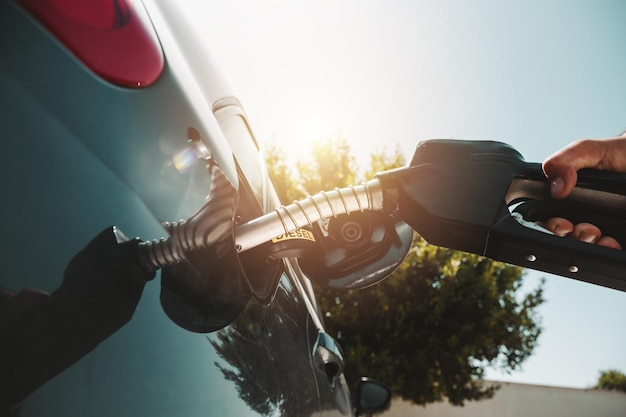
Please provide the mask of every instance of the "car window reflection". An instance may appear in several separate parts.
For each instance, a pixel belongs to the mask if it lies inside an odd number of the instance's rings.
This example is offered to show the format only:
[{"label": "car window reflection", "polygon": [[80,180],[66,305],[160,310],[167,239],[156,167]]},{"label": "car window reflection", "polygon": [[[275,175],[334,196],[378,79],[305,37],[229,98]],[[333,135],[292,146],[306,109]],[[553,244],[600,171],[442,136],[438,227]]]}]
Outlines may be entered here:
[{"label": "car window reflection", "polygon": [[[284,273],[274,300],[270,306],[264,306],[255,302],[250,303],[246,312],[242,314],[228,328],[209,336],[209,340],[222,360],[215,363],[226,379],[234,383],[241,399],[246,402],[251,409],[264,416],[275,415],[309,415],[319,408],[317,389],[312,378],[306,377],[313,372],[309,362],[302,360],[311,354],[305,327],[308,319],[306,308]],[[254,319],[262,316],[263,320]]]}]

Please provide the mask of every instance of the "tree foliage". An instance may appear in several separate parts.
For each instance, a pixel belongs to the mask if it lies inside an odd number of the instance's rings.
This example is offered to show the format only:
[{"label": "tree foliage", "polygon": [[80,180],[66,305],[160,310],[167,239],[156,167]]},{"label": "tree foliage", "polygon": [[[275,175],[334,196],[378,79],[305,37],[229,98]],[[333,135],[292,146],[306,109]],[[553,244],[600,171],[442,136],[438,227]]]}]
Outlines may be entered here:
[{"label": "tree foliage", "polygon": [[597,384],[595,388],[603,390],[614,391],[626,392],[626,375],[620,371],[611,369],[612,370],[601,371],[599,379]]},{"label": "tree foliage", "polygon": [[541,288],[518,299],[518,291],[521,285],[521,269],[474,255],[433,246],[418,237],[407,258],[394,274],[381,284],[367,289],[340,294],[320,289],[322,304],[327,312],[327,325],[338,338],[346,353],[346,371],[349,376],[368,375],[391,384],[394,392],[419,404],[426,404],[447,398],[452,404],[462,405],[464,400],[478,400],[491,397],[494,391],[493,387],[485,388],[481,380],[487,365],[509,370],[517,369],[532,352],[540,331],[534,310],[542,301]]},{"label": "tree foliage", "polygon": [[296,165],[298,170],[301,187],[309,194],[313,194],[323,190],[331,190],[336,187],[345,185],[354,184],[356,180],[356,161],[345,138],[339,137],[313,142],[310,154],[310,159],[297,162]]},{"label": "tree foliage", "polygon": [[[517,369],[532,353],[541,329],[536,309],[543,301],[543,285],[526,294],[520,294],[523,272],[521,268],[497,262],[474,255],[433,246],[417,236],[406,259],[392,275],[380,284],[360,291],[340,292],[319,287],[316,290],[322,311],[326,312],[326,326],[344,348],[347,379],[353,380],[366,374],[390,385],[395,393],[420,405],[447,399],[453,404],[462,405],[465,400],[478,400],[491,397],[496,389],[483,385],[482,380],[487,366],[509,371]],[[345,140],[316,143],[312,152],[313,160],[296,164],[299,171],[293,185],[301,184],[310,193],[348,185],[359,176]],[[370,167],[365,168],[366,179],[371,179],[375,173],[403,165],[404,161],[400,149],[389,155],[382,150],[371,155]],[[276,168],[270,163],[271,170]]]},{"label": "tree foliage", "polygon": [[287,163],[287,158],[284,150],[276,146],[273,146],[266,150],[266,162],[270,171],[270,176],[278,194],[280,201],[284,203],[289,203],[302,197],[303,192],[299,190],[299,182],[292,166]]},{"label": "tree foliage", "polygon": [[374,178],[377,173],[391,169],[401,167],[405,165],[405,161],[399,146],[398,145],[392,154],[388,155],[384,148],[375,152],[370,155],[370,162],[369,166],[365,167],[365,181]]}]

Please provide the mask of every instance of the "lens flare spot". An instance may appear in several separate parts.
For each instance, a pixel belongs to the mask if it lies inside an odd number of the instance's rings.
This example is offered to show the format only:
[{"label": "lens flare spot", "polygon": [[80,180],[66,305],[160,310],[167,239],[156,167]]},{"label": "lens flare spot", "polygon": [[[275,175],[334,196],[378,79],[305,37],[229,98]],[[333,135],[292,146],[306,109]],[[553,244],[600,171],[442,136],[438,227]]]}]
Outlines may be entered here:
[{"label": "lens flare spot", "polygon": [[194,150],[190,148],[185,148],[173,156],[172,161],[175,167],[179,172],[183,172],[190,168],[198,157]]}]

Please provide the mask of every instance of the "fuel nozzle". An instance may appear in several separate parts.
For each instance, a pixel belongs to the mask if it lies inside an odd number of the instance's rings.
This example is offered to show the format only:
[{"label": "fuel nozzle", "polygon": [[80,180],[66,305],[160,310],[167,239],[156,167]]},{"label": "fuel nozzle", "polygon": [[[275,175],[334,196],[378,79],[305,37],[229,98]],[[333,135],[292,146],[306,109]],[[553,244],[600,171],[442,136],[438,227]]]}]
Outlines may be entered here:
[{"label": "fuel nozzle", "polygon": [[[575,207],[578,219],[592,222],[602,216],[603,223],[616,230],[626,225],[626,175],[594,170],[580,170],[578,185],[567,199],[557,202],[550,197],[549,184],[538,163],[526,163],[520,153],[505,143],[490,141],[431,140],[419,142],[409,166],[379,173],[374,179],[363,184],[318,193],[230,229],[233,224],[228,207],[236,193],[217,168],[213,167],[214,187],[205,206],[187,221],[165,225],[171,237],[145,244],[141,247],[144,264],[153,269],[178,262],[199,250],[214,245],[218,236],[231,236],[229,243],[237,255],[258,248],[280,236],[305,228],[321,229],[318,234],[325,235],[323,222],[356,213],[383,214],[382,219],[391,219],[402,248],[406,247],[408,234],[402,225],[407,224],[432,244],[485,256],[493,259],[626,291],[626,281],[622,272],[626,261],[626,252],[562,238],[525,226],[511,212],[527,213],[524,205],[533,202],[533,213],[541,212],[544,217],[567,215]],[[394,255],[400,263],[407,251],[398,251]],[[328,249],[324,256],[339,253]],[[537,210],[544,207],[550,210]]]},{"label": "fuel nozzle", "polygon": [[523,225],[512,213],[517,212],[525,216],[533,212],[532,221],[571,216],[572,221],[596,223],[601,217],[606,234],[626,235],[622,231],[626,222],[626,174],[587,169],[579,171],[577,186],[566,200],[551,199],[548,179],[543,174],[540,163],[526,163],[520,153],[505,143],[489,141],[429,140],[418,144],[408,167],[381,173],[377,176],[384,190],[396,189],[400,216],[431,244],[485,256],[496,260],[626,291],[626,279],[623,271],[626,264],[626,252],[560,237]]},{"label": "fuel nozzle", "polygon": [[[204,206],[188,219],[174,223],[163,223],[170,237],[141,243],[140,247],[142,263],[148,270],[175,268],[180,270],[180,264],[188,264],[197,269],[197,265],[205,265],[199,273],[205,275],[212,265],[220,262],[216,254],[229,253],[228,264],[239,266],[243,277],[257,298],[267,298],[267,283],[255,284],[259,269],[280,258],[295,257],[301,259],[305,272],[313,281],[338,288],[361,288],[377,282],[388,275],[402,262],[412,242],[413,232],[395,213],[395,207],[387,207],[394,199],[385,196],[379,180],[375,179],[363,184],[321,192],[277,209],[241,225],[234,226],[235,199],[236,191],[216,166],[212,166],[212,189]],[[210,287],[214,287],[215,279],[185,279],[180,288],[190,291],[190,296],[204,290],[207,281],[211,281]],[[343,232],[342,237],[336,234],[337,226]],[[343,236],[362,232],[359,236]],[[255,272],[246,275],[246,270]],[[353,241],[349,246],[346,239]],[[216,245],[223,247],[216,251]]]}]

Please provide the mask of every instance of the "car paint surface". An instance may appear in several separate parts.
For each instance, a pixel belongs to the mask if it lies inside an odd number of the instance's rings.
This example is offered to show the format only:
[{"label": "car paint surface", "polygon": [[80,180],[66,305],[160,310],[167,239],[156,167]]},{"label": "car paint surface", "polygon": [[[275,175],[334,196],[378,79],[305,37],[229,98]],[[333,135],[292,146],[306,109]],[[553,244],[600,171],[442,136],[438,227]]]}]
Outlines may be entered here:
[{"label": "car paint surface", "polygon": [[[204,162],[189,151],[188,128],[198,130],[214,158],[233,184],[241,189],[248,187],[259,201],[247,200],[251,212],[269,210],[276,199],[268,183],[266,175],[261,183],[237,177],[251,168],[238,167],[233,159],[258,159],[262,170],[262,158],[253,142],[232,147],[213,114],[213,104],[232,95],[200,40],[185,26],[185,17],[177,2],[145,2],[166,58],[164,71],[154,85],[144,89],[129,89],[107,83],[83,65],[37,21],[13,1],[0,2],[0,50],[3,56],[0,66],[0,113],[3,134],[0,179],[3,197],[0,213],[5,225],[0,247],[3,271],[0,285],[17,290],[28,287],[52,291],[60,284],[66,264],[96,233],[113,224],[131,237],[156,238],[166,234],[159,222],[188,217],[203,204],[211,182]],[[132,320],[80,361],[30,395],[18,409],[18,415],[115,416],[343,415],[351,413],[344,376],[328,377],[316,363],[314,348],[322,327],[309,284],[291,267],[286,267],[271,302],[263,303],[251,298],[243,312],[225,329],[205,335],[188,332],[168,320],[159,303],[159,277],[148,283]],[[236,99],[227,101],[239,118],[246,116]],[[188,155],[182,166],[176,163],[182,156]]]}]

